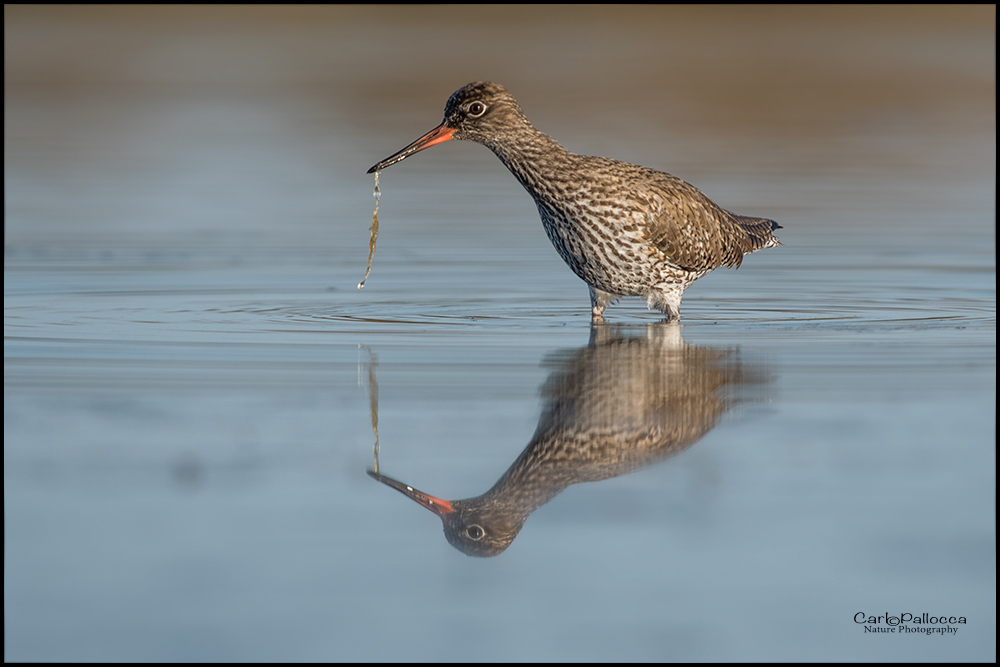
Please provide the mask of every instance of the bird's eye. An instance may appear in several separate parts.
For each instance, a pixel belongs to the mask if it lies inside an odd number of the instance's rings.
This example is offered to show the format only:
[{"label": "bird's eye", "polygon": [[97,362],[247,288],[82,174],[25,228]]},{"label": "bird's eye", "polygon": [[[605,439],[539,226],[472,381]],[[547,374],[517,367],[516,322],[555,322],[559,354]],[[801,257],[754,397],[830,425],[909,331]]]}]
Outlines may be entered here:
[{"label": "bird's eye", "polygon": [[469,538],[475,541],[480,540],[485,534],[483,528],[478,525],[471,525],[466,529],[466,533]]},{"label": "bird's eye", "polygon": [[468,116],[472,118],[477,118],[482,116],[485,112],[487,108],[485,104],[477,101],[469,105],[468,110]]}]

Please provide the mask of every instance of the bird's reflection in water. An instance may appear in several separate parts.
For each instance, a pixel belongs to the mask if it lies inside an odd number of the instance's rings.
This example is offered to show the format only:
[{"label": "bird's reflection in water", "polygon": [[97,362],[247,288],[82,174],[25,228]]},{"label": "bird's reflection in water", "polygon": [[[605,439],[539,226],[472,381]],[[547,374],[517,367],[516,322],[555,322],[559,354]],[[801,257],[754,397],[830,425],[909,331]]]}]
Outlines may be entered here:
[{"label": "bird's reflection in water", "polygon": [[553,369],[541,390],[545,405],[532,440],[490,490],[477,497],[447,502],[371,470],[368,475],[394,488],[441,517],[448,542],[469,556],[497,556],[511,544],[530,514],[572,484],[602,480],[632,472],[686,449],[704,436],[731,407],[753,396],[768,383],[768,372],[762,364],[743,361],[738,350],[685,345],[677,323],[662,323],[638,327],[594,324],[587,347],[552,354],[544,362]]}]

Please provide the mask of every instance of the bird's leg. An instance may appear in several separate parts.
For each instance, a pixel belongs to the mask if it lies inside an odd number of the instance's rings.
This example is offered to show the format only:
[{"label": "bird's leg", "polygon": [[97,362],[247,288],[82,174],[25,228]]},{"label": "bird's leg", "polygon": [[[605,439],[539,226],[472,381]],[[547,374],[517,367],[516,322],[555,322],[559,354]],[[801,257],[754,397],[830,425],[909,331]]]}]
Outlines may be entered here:
[{"label": "bird's leg", "polygon": [[608,305],[619,298],[617,295],[597,289],[593,286],[589,286],[592,308],[592,322],[603,322],[603,313]]},{"label": "bird's leg", "polygon": [[647,294],[647,306],[650,308],[656,308],[666,314],[668,321],[675,321],[680,319],[680,304],[685,285],[681,284],[668,283]]}]

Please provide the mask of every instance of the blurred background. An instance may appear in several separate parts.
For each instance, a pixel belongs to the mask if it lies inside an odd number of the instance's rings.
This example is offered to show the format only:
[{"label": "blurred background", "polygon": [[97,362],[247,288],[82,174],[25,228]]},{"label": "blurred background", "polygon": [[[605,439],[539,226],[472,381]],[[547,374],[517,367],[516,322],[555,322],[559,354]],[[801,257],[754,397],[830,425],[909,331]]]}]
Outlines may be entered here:
[{"label": "blurred background", "polygon": [[[995,660],[995,6],[779,7],[520,6],[510,7],[4,7],[4,265],[5,660]],[[727,210],[777,219],[784,245],[702,279],[685,294],[683,341],[708,351],[735,350],[767,381],[753,406],[734,411],[686,453],[630,476],[570,488],[531,518],[511,549],[491,561],[470,560],[447,545],[437,518],[363,474],[372,465],[368,370],[376,359],[383,472],[449,499],[487,490],[532,437],[553,360],[582,353],[590,339],[588,291],[552,251],[530,198],[487,149],[458,141],[434,148],[381,173],[381,235],[369,283],[361,292],[373,203],[370,166],[439,124],[448,95],[474,79],[507,86],[534,125],[576,153],[602,155],[666,171],[696,185]],[[859,613],[946,613],[969,618],[955,636],[872,637],[852,620]],[[634,299],[608,311],[640,339],[660,317]]]},{"label": "blurred background", "polygon": [[[867,195],[872,174],[890,171],[910,184],[971,175],[990,166],[995,147],[987,140],[995,123],[992,7],[833,8],[716,7],[441,8],[427,7],[233,8],[9,7],[5,9],[5,175],[7,240],[19,241],[34,234],[87,232],[142,233],[274,232],[275,223],[327,234],[342,220],[364,219],[370,204],[368,167],[438,123],[448,95],[469,80],[498,80],[515,94],[533,123],[576,152],[605,155],[671,171],[712,193],[711,179],[737,171],[747,192],[726,193],[733,208],[793,206],[797,196],[810,201],[823,178],[853,179],[854,190],[837,194],[844,203]],[[422,156],[423,164],[387,178],[406,178],[411,171],[445,169],[462,156],[501,174],[502,167],[474,145],[453,145]],[[447,191],[457,206],[518,191],[517,184],[499,175],[479,192]],[[752,199],[776,169],[802,178],[764,202]],[[896,184],[905,206],[920,208],[922,189]],[[387,206],[404,197],[388,189]],[[844,215],[843,225],[867,224]]]}]

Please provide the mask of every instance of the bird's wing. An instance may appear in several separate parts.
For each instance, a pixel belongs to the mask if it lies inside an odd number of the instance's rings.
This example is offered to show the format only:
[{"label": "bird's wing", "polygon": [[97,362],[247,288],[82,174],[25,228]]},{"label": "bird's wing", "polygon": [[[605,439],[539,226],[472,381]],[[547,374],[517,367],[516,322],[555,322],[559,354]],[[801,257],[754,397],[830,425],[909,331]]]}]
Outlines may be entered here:
[{"label": "bird's wing", "polygon": [[770,230],[777,226],[773,221],[734,215],[718,206],[694,186],[668,174],[648,170],[650,174],[643,195],[648,213],[647,240],[664,253],[668,261],[682,269],[693,271],[710,270],[721,266],[738,267],[744,255],[766,246],[764,228],[770,225],[765,236],[770,237]]}]

